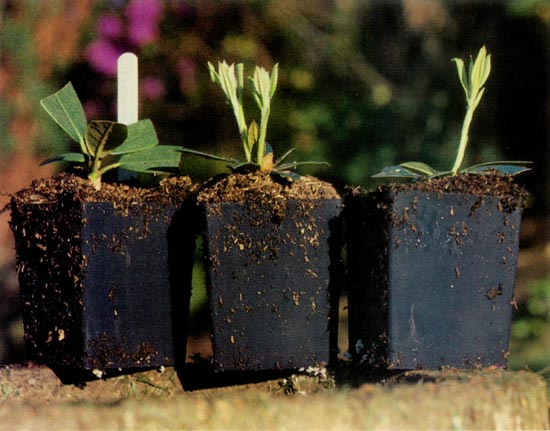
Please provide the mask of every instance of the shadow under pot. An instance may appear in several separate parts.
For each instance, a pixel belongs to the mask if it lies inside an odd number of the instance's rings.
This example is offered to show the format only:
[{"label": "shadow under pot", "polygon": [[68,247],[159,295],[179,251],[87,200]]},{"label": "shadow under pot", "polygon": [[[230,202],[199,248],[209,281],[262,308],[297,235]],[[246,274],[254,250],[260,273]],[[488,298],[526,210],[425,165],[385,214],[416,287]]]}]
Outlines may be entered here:
[{"label": "shadow under pot", "polygon": [[341,209],[341,199],[287,199],[281,209],[255,202],[221,202],[200,204],[204,217],[207,285],[211,314],[214,368],[218,371],[246,371],[280,369],[292,369],[333,362],[337,353],[337,318],[338,294],[336,286],[331,282],[338,247],[338,220]]},{"label": "shadow under pot", "polygon": [[349,351],[354,359],[371,367],[387,369],[433,369],[445,366],[468,368],[483,366],[506,366],[507,361],[522,208],[514,197],[480,196],[468,194],[434,193],[394,190],[390,187],[376,192],[347,196],[345,214],[349,286]]},{"label": "shadow under pot", "polygon": [[55,368],[84,370],[151,367],[173,365],[175,356],[185,357],[185,317],[180,317],[188,308],[189,298],[183,297],[184,285],[190,284],[193,251],[186,250],[186,242],[181,239],[186,216],[175,206],[146,203],[132,206],[124,210],[106,202],[80,202],[69,194],[55,202],[25,202],[13,197],[11,227],[15,237],[26,351],[28,358]]}]

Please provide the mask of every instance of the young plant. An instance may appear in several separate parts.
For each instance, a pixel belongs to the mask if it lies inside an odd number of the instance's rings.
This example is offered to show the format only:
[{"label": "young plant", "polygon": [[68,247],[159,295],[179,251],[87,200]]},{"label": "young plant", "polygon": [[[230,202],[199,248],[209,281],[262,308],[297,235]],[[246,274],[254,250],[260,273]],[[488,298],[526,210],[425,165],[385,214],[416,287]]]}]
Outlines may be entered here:
[{"label": "young plant", "polygon": [[244,67],[242,63],[229,65],[224,61],[218,63],[218,70],[209,61],[208,66],[211,79],[221,87],[228,103],[232,108],[237,124],[245,157],[244,161],[229,157],[213,155],[208,153],[185,148],[181,151],[212,159],[224,161],[231,163],[229,167],[232,171],[243,172],[260,170],[266,172],[274,172],[284,176],[296,178],[297,174],[290,171],[301,165],[310,164],[326,164],[328,163],[311,161],[282,163],[295,149],[290,150],[277,160],[273,161],[273,151],[271,147],[266,141],[267,127],[271,109],[271,101],[277,88],[278,74],[278,63],[273,68],[271,74],[261,67],[256,66],[252,77],[248,78],[251,85],[252,94],[257,105],[260,110],[260,124],[253,120],[247,125],[244,112],[243,103],[244,77]]},{"label": "young plant", "polygon": [[93,120],[87,123],[82,105],[70,81],[66,86],[54,94],[39,101],[43,107],[52,118],[72,139],[79,143],[80,152],[73,152],[65,153],[43,161],[41,165],[57,161],[61,161],[82,164],[86,170],[90,181],[96,189],[101,189],[101,176],[111,169],[120,168],[134,172],[163,173],[172,169],[178,168],[180,160],[179,146],[160,146],[152,121],[147,119],[139,121],[128,126],[123,124],[111,121]]},{"label": "young plant", "polygon": [[424,177],[429,178],[447,175],[456,175],[460,173],[480,174],[491,170],[495,170],[502,174],[515,175],[530,169],[526,167],[530,162],[524,161],[504,161],[488,162],[472,166],[459,171],[463,161],[468,141],[468,135],[473,115],[483,96],[485,90],[484,86],[489,76],[491,69],[491,55],[487,53],[485,46],[480,49],[475,61],[471,58],[467,71],[462,59],[456,58],[452,60],[456,63],[459,79],[466,95],[467,108],[463,123],[460,141],[455,161],[450,171],[438,171],[423,162],[408,162],[395,166],[387,167],[373,177],[411,178],[416,179]]}]

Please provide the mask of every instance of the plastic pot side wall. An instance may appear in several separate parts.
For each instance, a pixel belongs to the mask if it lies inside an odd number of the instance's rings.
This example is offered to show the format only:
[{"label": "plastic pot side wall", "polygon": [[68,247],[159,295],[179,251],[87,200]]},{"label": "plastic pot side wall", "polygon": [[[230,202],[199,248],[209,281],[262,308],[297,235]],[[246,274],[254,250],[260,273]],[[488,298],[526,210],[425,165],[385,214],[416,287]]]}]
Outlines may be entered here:
[{"label": "plastic pot side wall", "polygon": [[207,260],[207,281],[209,293],[213,334],[214,366],[219,370],[234,370],[289,369],[330,362],[335,358],[337,349],[337,309],[338,293],[335,285],[330,284],[330,276],[336,266],[331,264],[331,254],[338,253],[338,218],[341,206],[341,200],[303,201],[287,201],[287,207],[283,214],[271,208],[237,203],[205,204],[204,211],[206,222],[205,240]]},{"label": "plastic pot side wall", "polygon": [[[39,223],[34,233],[32,223],[25,227],[26,250],[18,250],[18,258],[36,254],[32,265],[19,268],[23,315],[27,350],[31,358],[55,367],[86,369],[131,368],[174,364],[174,346],[185,345],[184,328],[177,329],[173,321],[173,314],[184,314],[189,300],[183,296],[183,285],[190,276],[192,262],[185,268],[183,247],[169,240],[168,231],[180,231],[181,217],[174,207],[164,208],[132,209],[125,215],[118,214],[109,203],[83,203],[59,209],[60,222],[64,229],[56,222],[47,225],[46,232]],[[40,245],[33,244],[33,238],[54,239],[59,244],[50,256],[48,250],[40,252]],[[40,205],[30,205],[24,209],[41,218]],[[15,229],[15,235],[21,235],[22,231]],[[172,303],[178,310],[172,311]]]},{"label": "plastic pot side wall", "polygon": [[393,369],[437,368],[443,366],[463,368],[494,365],[506,366],[522,210],[504,211],[496,198],[485,198],[481,201],[476,196],[447,194],[439,195],[411,192],[402,192],[395,194],[371,194],[367,196],[351,197],[346,212],[349,284],[350,352],[358,359],[372,366]]}]

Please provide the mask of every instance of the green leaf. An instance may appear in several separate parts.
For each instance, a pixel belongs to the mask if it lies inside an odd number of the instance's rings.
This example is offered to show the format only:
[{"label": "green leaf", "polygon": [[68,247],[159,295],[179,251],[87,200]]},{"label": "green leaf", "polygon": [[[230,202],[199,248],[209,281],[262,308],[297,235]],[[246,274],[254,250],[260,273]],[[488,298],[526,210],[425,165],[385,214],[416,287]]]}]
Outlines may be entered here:
[{"label": "green leaf", "polygon": [[258,142],[259,136],[259,128],[257,123],[253,120],[250,125],[248,129],[247,138],[247,147],[248,153],[252,153],[253,148],[256,143]]},{"label": "green leaf", "polygon": [[181,147],[177,146],[159,145],[142,151],[124,154],[120,158],[118,162],[120,167],[130,171],[140,172],[163,171],[180,167],[179,166],[181,155]]},{"label": "green leaf", "polygon": [[76,153],[70,152],[72,153],[65,153],[45,160],[40,163],[40,167],[41,166],[54,162],[62,162],[81,163],[85,163],[86,161],[85,155],[81,153]]},{"label": "green leaf", "polygon": [[297,149],[295,148],[291,148],[286,152],[275,162],[275,166],[278,166],[283,161],[292,153]]},{"label": "green leaf", "polygon": [[438,174],[438,171],[437,171],[428,165],[424,163],[420,162],[406,162],[401,164],[400,165],[400,166],[412,172],[421,174],[425,176],[433,176]]},{"label": "green leaf", "polygon": [[494,162],[488,162],[472,166],[461,171],[462,173],[479,174],[486,173],[487,171],[494,170],[498,171],[500,173],[508,175],[515,175],[531,170],[527,165],[531,164],[531,162],[523,161],[498,161]]},{"label": "green leaf", "polygon": [[491,62],[490,55],[487,55],[486,47],[484,45],[480,50],[473,65],[470,77],[471,87],[479,89],[484,85],[490,73],[491,66]]},{"label": "green leaf", "polygon": [[469,88],[467,76],[464,68],[464,64],[463,60],[459,58],[456,58],[452,60],[456,63],[457,69],[458,74],[460,82],[465,92],[467,98],[468,98],[469,92],[468,88]]},{"label": "green leaf", "polygon": [[71,138],[82,146],[84,142],[84,138],[86,131],[87,123],[82,105],[70,81],[66,86],[54,94],[42,99],[40,103],[45,110],[52,118]]},{"label": "green leaf", "polygon": [[148,119],[145,119],[127,126],[127,138],[120,146],[112,150],[110,154],[117,155],[141,151],[158,145],[159,141],[152,121]]},{"label": "green leaf", "polygon": [[216,71],[214,66],[212,63],[208,62],[208,66],[210,77],[212,81],[219,84],[220,83],[220,79],[219,75]]},{"label": "green leaf", "polygon": [[277,87],[278,73],[278,63],[273,68],[271,75],[267,70],[262,67],[256,66],[254,73],[253,78],[250,78],[254,97],[260,109],[262,110],[266,107],[268,107]]},{"label": "green leaf", "polygon": [[100,159],[122,144],[126,140],[128,132],[127,126],[123,124],[110,121],[91,121],[86,130],[85,140],[88,148],[92,151],[92,155],[94,159]]},{"label": "green leaf", "polygon": [[248,150],[247,127],[242,103],[243,83],[243,77],[244,67],[242,63],[229,65],[224,61],[218,63],[218,70],[217,73],[213,65],[209,61],[208,66],[211,79],[220,86],[226,98],[227,102],[231,105],[238,127],[243,147],[247,161],[251,160],[251,154]]},{"label": "green leaf", "polygon": [[473,109],[477,108],[482,98],[485,91],[485,88],[482,88],[476,96],[475,101],[474,99],[472,106],[473,104]]},{"label": "green leaf", "polygon": [[396,166],[390,166],[383,168],[381,172],[372,176],[374,178],[410,178],[417,179],[422,177],[422,175],[413,172],[399,165]]},{"label": "green leaf", "polygon": [[274,66],[271,73],[271,85],[269,95],[270,98],[272,98],[275,92],[277,87],[278,77],[278,63],[274,65]]},{"label": "green leaf", "polygon": [[236,163],[240,163],[240,161],[236,159],[228,157],[223,156],[219,156],[204,152],[187,148],[184,148],[178,147],[178,151],[182,153],[186,153],[195,155],[209,159],[221,161],[223,161],[236,164]]},{"label": "green leaf", "polygon": [[241,104],[242,104],[243,91],[244,87],[244,67],[243,63],[238,63],[236,66],[237,89],[237,97]]},{"label": "green leaf", "polygon": [[319,161],[293,161],[295,162],[290,162],[285,164],[279,165],[277,167],[276,171],[279,172],[288,171],[286,170],[294,169],[299,166],[308,165],[326,166],[330,166],[331,165],[327,162]]}]

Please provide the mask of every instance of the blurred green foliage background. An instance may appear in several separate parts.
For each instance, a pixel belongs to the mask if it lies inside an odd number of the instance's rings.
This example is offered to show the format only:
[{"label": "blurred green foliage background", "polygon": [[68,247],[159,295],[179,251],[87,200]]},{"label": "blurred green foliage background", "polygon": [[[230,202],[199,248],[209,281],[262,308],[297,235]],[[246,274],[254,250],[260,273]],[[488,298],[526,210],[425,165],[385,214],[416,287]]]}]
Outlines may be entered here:
[{"label": "blurred green foliage background", "polygon": [[[484,98],[473,121],[465,165],[500,159],[535,161],[533,172],[518,178],[531,192],[531,203],[525,217],[541,221],[523,244],[542,250],[534,259],[537,277],[520,286],[520,312],[514,331],[514,347],[518,353],[536,337],[547,350],[545,360],[518,359],[516,366],[536,362],[538,368],[550,365],[550,307],[548,207],[550,203],[549,164],[550,125],[550,4],[547,0],[457,1],[427,0],[269,0],[261,1],[171,0],[71,0],[2,0],[0,76],[0,189],[10,192],[47,171],[35,169],[36,162],[71,145],[57,126],[42,112],[38,101],[71,80],[84,105],[89,118],[116,119],[116,57],[127,49],[139,55],[141,94],[140,118],[152,118],[161,142],[232,156],[238,154],[240,147],[235,121],[218,88],[209,81],[207,61],[243,62],[249,74],[256,63],[270,69],[276,63],[280,64],[279,86],[273,102],[268,138],[277,155],[295,146],[298,160],[326,160],[332,167],[303,169],[343,188],[346,184],[370,187],[378,184],[369,178],[385,166],[409,160],[423,161],[439,169],[449,169],[454,159],[465,108],[464,96],[451,58],[467,58],[485,44],[492,55],[493,67]],[[181,170],[199,182],[222,169],[224,165],[186,155]],[[0,254],[0,267],[10,259]]]}]

